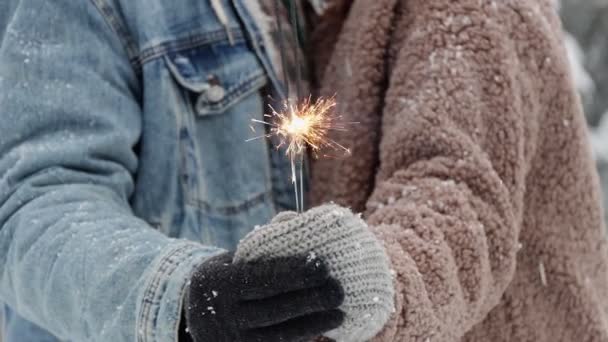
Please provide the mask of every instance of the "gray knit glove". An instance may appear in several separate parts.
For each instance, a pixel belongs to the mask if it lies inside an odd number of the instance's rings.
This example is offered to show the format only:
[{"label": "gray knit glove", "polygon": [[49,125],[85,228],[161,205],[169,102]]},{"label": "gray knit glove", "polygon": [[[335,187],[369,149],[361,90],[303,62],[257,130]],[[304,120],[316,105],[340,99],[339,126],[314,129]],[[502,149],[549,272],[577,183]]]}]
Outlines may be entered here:
[{"label": "gray knit glove", "polygon": [[307,253],[310,259],[321,258],[329,269],[330,275],[339,281],[345,292],[345,299],[340,309],[345,312],[344,324],[324,335],[337,341],[357,342],[369,340],[382,330],[394,309],[394,291],[388,258],[381,244],[369,230],[365,222],[358,216],[353,214],[350,210],[333,204],[329,204],[314,208],[300,215],[291,212],[279,214],[270,224],[248,234],[240,243],[235,254],[235,260],[247,261],[273,257],[283,257]]}]

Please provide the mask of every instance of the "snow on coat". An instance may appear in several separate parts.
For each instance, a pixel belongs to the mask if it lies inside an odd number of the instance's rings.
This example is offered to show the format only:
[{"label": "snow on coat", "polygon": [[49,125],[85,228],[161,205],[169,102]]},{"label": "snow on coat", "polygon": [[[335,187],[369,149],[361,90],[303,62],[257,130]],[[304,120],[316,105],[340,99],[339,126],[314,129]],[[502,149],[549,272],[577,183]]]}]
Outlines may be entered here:
[{"label": "snow on coat", "polygon": [[352,148],[352,158],[316,160],[312,166],[312,194],[315,204],[332,200],[365,213],[366,220],[386,246],[396,273],[397,312],[375,341],[608,341],[608,291],[607,252],[597,175],[588,142],[585,122],[568,65],[561,29],[552,0],[462,0],[361,0],[331,8],[313,36],[320,94],[330,96],[337,92],[338,110],[345,120],[360,122],[348,131],[332,137]]}]

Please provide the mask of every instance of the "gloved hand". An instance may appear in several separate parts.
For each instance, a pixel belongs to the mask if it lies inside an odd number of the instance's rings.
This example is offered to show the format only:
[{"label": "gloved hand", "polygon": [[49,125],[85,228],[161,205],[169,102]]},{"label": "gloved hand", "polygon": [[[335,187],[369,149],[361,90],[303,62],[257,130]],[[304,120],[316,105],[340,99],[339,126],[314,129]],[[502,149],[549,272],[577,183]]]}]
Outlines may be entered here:
[{"label": "gloved hand", "polygon": [[336,328],[343,322],[344,313],[336,308],[341,305],[344,299],[344,292],[340,284],[330,276],[327,267],[321,259],[310,260],[306,255],[276,258],[247,262],[233,262],[231,253],[226,253],[207,260],[194,273],[185,299],[184,310],[188,334],[180,335],[180,342],[184,342],[183,338],[189,338],[195,342],[292,342],[309,341],[327,331]]},{"label": "gloved hand", "polygon": [[371,340],[385,325],[394,309],[394,288],[389,259],[380,240],[376,237],[361,218],[347,209],[334,204],[326,204],[309,210],[300,214],[285,212],[278,215],[267,225],[249,233],[238,245],[235,254],[235,260],[240,261],[258,260],[273,257],[287,257],[293,255],[307,255],[312,259],[319,258],[325,263],[331,275],[337,279],[345,290],[345,299],[341,308],[346,313],[342,326],[323,334],[338,341],[359,342]]}]

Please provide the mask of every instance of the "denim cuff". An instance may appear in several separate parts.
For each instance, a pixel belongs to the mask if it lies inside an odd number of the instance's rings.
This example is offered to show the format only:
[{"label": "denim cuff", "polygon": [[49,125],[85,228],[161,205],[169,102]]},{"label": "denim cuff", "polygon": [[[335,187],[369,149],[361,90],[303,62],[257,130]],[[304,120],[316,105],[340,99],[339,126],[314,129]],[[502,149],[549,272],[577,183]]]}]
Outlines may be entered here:
[{"label": "denim cuff", "polygon": [[166,247],[155,261],[151,275],[146,283],[145,289],[141,298],[137,324],[137,342],[172,342],[178,340],[178,330],[181,317],[182,305],[186,287],[194,270],[206,259],[224,252],[224,250],[181,240],[176,240],[176,242]]}]

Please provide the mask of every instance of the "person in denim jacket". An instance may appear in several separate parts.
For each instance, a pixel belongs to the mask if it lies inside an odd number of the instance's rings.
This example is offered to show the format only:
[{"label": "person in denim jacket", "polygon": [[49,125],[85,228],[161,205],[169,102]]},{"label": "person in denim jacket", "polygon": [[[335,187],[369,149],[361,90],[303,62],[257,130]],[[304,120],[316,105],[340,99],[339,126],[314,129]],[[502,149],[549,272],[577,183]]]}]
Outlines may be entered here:
[{"label": "person in denim jacket", "polygon": [[[265,94],[285,95],[249,0],[177,1],[149,0],[7,0],[0,2],[0,300],[5,303],[4,342],[79,341],[162,341],[191,340],[189,332],[218,341],[285,341],[311,337],[340,325],[342,290],[322,266],[312,270],[298,264],[298,257],[255,264],[229,266],[231,256],[224,251],[233,250],[240,239],[255,226],[265,224],[278,212],[294,207],[286,159],[264,139],[248,142],[251,119],[263,119]],[[187,286],[195,283],[202,287],[211,284],[219,287],[208,290],[239,294],[264,290],[267,295],[319,286],[307,293],[318,297],[317,308],[285,296],[277,303],[286,305],[285,319],[307,314],[294,331],[282,329],[271,307],[236,318],[213,309],[183,305]],[[186,315],[215,318],[177,330],[184,311]],[[252,330],[237,337],[228,329],[231,318]],[[267,321],[256,324],[249,322],[253,315],[268,313]],[[242,275],[238,285],[230,282]]]}]

